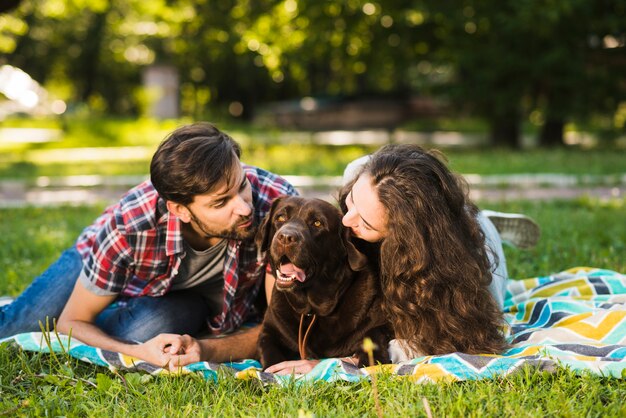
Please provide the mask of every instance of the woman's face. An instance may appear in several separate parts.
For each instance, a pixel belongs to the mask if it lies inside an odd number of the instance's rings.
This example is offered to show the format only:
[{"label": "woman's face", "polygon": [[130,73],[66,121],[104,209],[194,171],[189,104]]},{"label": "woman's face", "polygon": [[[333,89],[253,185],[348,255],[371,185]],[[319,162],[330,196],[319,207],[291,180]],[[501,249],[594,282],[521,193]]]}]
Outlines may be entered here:
[{"label": "woman's face", "polygon": [[372,186],[371,178],[368,174],[363,173],[354,184],[352,189],[347,196],[345,201],[348,211],[344,216],[342,221],[343,225],[350,228],[355,236],[369,242],[377,242],[382,240],[387,234],[387,214],[386,210],[380,201],[376,189]]}]

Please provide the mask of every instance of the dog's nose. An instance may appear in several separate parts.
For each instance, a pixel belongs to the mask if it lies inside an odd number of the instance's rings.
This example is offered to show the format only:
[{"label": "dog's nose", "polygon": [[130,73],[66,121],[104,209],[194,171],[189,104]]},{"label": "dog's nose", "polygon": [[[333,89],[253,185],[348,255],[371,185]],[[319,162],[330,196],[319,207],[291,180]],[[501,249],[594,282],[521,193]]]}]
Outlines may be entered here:
[{"label": "dog's nose", "polygon": [[296,231],[288,229],[284,229],[279,230],[276,236],[277,239],[281,244],[286,245],[294,243],[298,241],[299,241],[299,235]]}]

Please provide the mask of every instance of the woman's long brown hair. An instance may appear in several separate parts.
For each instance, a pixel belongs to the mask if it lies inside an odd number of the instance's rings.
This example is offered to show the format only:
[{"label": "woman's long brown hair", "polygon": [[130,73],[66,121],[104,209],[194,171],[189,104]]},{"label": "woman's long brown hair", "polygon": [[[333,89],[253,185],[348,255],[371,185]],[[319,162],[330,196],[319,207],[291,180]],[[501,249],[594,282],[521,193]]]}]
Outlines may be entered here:
[{"label": "woman's long brown hair", "polygon": [[[505,348],[505,342],[499,328],[503,325],[503,315],[488,290],[492,275],[483,233],[476,218],[478,209],[468,198],[468,187],[464,180],[451,172],[437,154],[414,145],[390,145],[379,149],[360,172],[369,176],[388,215],[388,233],[380,245],[380,273],[383,296],[383,308],[389,317],[397,339],[403,339],[414,352],[428,355],[454,352],[475,353],[499,353]],[[340,190],[340,204],[345,213],[345,199],[356,179]]]}]

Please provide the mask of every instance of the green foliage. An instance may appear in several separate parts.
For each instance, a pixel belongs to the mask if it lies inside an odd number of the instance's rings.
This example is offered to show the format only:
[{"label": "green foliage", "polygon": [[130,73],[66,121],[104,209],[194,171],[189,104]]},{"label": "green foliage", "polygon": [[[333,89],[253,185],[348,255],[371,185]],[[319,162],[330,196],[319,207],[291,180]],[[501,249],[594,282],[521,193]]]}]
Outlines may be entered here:
[{"label": "green foliage", "polygon": [[443,44],[442,49],[443,59],[452,69],[452,82],[442,86],[455,101],[465,108],[469,107],[490,121],[492,138],[500,143],[519,145],[519,138],[521,118],[531,116],[531,121],[546,128],[554,121],[560,125],[560,137],[555,141],[562,144],[563,124],[573,118],[582,120],[595,113],[614,114],[626,93],[614,75],[623,71],[625,62],[617,59],[617,51],[607,46],[607,42],[618,32],[623,34],[623,23],[626,10],[622,1],[608,1],[601,4],[583,0],[563,2],[509,1],[470,1],[463,2],[463,7],[447,2],[434,3],[433,10],[442,22],[439,31]]},{"label": "green foliage", "polygon": [[154,94],[141,86],[142,71],[149,65],[170,65],[179,70],[182,114],[199,119],[211,109],[225,110],[235,104],[244,118],[252,117],[256,106],[269,101],[314,96],[419,95],[451,100],[461,114],[471,113],[488,122],[493,138],[501,144],[518,145],[520,126],[527,121],[543,129],[542,139],[562,134],[565,122],[583,123],[600,116],[610,122],[609,137],[624,134],[620,106],[626,98],[623,81],[626,8],[621,0],[608,0],[603,2],[573,1],[468,0],[463,2],[389,1],[246,0],[206,1],[132,1],[35,0],[22,2],[18,8],[0,18],[0,64],[9,63],[23,68],[56,96],[70,102],[69,113],[98,115],[103,113],[143,115]]}]

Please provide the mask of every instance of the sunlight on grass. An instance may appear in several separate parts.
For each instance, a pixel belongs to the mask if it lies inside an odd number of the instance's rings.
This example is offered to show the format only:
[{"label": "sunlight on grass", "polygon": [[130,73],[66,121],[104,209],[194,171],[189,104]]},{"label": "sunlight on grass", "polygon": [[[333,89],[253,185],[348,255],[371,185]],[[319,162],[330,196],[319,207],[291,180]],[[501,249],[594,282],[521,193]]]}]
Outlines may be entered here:
[{"label": "sunlight on grass", "polygon": [[[41,176],[92,174],[112,175],[145,174],[152,154],[160,142],[174,129],[192,121],[187,119],[160,121],[149,119],[112,119],[22,120],[18,119],[6,121],[5,126],[60,129],[65,133],[60,140],[44,143],[25,143],[0,141],[0,178],[20,179]],[[284,175],[340,175],[348,162],[362,155],[375,151],[379,146],[363,144],[338,146],[319,143],[314,139],[320,135],[308,132],[284,132],[274,129],[259,128],[248,124],[225,121],[216,125],[242,144],[244,161]],[[611,149],[601,149],[583,150],[576,148],[516,151],[497,149],[452,148],[444,150],[453,170],[466,174],[559,173],[582,175],[593,174],[625,175],[626,171],[626,160],[621,153]],[[470,122],[467,131],[476,124]],[[451,120],[444,124],[450,128]]]},{"label": "sunlight on grass", "polygon": [[35,150],[27,152],[23,158],[27,161],[36,164],[42,164],[65,163],[69,164],[82,163],[100,163],[112,161],[149,161],[157,147],[134,146],[136,147],[97,148],[94,147],[88,148],[55,149],[47,150]]},{"label": "sunlight on grass", "polygon": [[[450,166],[455,171],[465,174],[487,175],[528,173],[558,173],[576,175],[583,179],[593,175],[613,178],[617,184],[623,181],[626,170],[626,160],[621,154],[606,150],[584,151],[569,150],[555,151],[535,151],[517,152],[497,150],[469,150],[463,151],[445,150]],[[19,152],[0,153],[0,178],[30,178],[41,176],[92,174],[112,175],[147,174],[151,157],[157,145],[147,146],[62,149],[38,149]],[[347,163],[361,156],[376,151],[377,146],[356,145],[340,147],[293,142],[284,144],[256,144],[243,147],[242,161],[284,175],[341,175]]]}]

